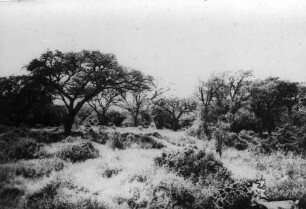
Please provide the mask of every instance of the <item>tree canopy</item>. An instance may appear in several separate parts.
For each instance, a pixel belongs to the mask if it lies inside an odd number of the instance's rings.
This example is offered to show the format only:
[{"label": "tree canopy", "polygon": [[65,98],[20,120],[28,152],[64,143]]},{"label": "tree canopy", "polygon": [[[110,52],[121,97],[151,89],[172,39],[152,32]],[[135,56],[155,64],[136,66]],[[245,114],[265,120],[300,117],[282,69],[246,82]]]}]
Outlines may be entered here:
[{"label": "tree canopy", "polygon": [[27,67],[27,69],[33,77],[43,85],[45,85],[53,95],[64,103],[68,111],[65,121],[65,133],[70,134],[74,118],[77,113],[85,103],[91,100],[100,93],[108,89],[113,89],[122,92],[129,90],[136,90],[140,88],[145,88],[152,79],[152,77],[143,75],[140,71],[130,70],[120,65],[117,60],[115,55],[111,54],[105,54],[98,51],[92,51],[84,50],[80,52],[72,52],[64,53],[58,50],[54,52],[48,51],[40,56],[40,58],[32,60]]}]

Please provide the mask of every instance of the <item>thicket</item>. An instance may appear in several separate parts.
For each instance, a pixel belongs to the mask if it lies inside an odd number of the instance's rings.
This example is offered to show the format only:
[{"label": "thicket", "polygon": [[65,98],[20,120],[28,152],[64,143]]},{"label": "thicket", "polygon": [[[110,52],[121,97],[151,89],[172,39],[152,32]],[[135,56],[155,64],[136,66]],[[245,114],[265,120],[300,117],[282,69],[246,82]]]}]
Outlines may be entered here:
[{"label": "thicket", "polygon": [[[206,81],[201,81],[195,94],[200,105],[198,118],[189,133],[201,138],[216,139],[219,154],[222,146],[234,146],[238,149],[246,149],[249,143],[254,144],[263,144],[262,150],[274,150],[281,149],[289,151],[295,151],[305,154],[305,141],[306,101],[305,97],[306,93],[306,89],[303,84],[284,80],[274,77],[270,77],[263,80],[251,80],[252,73],[248,71],[243,71],[236,73],[225,73],[212,76]],[[253,135],[245,139],[242,136],[246,130]]]}]

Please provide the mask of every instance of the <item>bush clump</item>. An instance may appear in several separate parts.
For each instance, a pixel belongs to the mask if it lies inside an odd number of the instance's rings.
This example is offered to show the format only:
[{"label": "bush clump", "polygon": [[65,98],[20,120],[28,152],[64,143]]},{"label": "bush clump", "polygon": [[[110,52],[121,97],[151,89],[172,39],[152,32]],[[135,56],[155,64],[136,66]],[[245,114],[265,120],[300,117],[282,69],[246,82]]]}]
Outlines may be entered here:
[{"label": "bush clump", "polygon": [[180,208],[185,209],[194,208],[194,206],[196,198],[191,190],[188,188],[178,184],[175,182],[161,182],[158,184],[153,186],[151,190],[152,196],[151,200],[148,204],[150,208],[154,209],[165,208]]},{"label": "bush clump", "polygon": [[195,151],[194,149],[185,149],[185,152],[168,153],[170,154],[163,153],[161,157],[155,158],[155,163],[159,166],[164,166],[170,170],[177,172],[180,176],[191,179],[194,182],[198,182],[202,179],[206,179],[209,176],[214,176],[214,179],[221,180],[219,181],[224,181],[230,178],[230,173],[223,165],[220,161],[216,160],[212,154],[206,154],[203,150],[199,151]]},{"label": "bush clump", "polygon": [[75,162],[86,161],[84,160],[95,158],[99,155],[99,151],[89,142],[85,142],[80,144],[69,146],[65,148],[59,152],[57,154],[58,157],[65,160],[69,160],[74,163]]},{"label": "bush clump", "polygon": [[0,206],[2,206],[4,208],[19,208],[20,206],[20,200],[23,195],[24,195],[24,190],[23,192],[20,188],[14,187],[8,187],[6,186],[0,189]]},{"label": "bush clump", "polygon": [[110,140],[110,147],[113,149],[122,149],[131,148],[152,149],[160,149],[164,147],[166,146],[149,135],[145,134],[144,135],[140,134],[127,133],[121,134],[118,132],[116,132],[111,135]]},{"label": "bush clump", "polygon": [[20,166],[17,166],[16,171],[16,175],[21,175],[25,177],[26,178],[39,178],[43,176],[48,176],[54,171],[59,171],[63,170],[65,165],[63,160],[56,158],[52,158],[54,159],[46,159],[38,160],[27,162],[22,163]]},{"label": "bush clump", "polygon": [[28,196],[26,202],[25,209],[64,209],[62,208],[69,209],[74,209],[78,208],[87,209],[105,209],[105,206],[98,202],[97,200],[86,197],[78,198],[76,202],[71,200],[61,193],[61,189],[65,188],[71,190],[76,189],[75,185],[71,184],[71,182],[65,182],[57,180],[46,185],[45,187],[31,195]]},{"label": "bush clump", "polygon": [[11,145],[7,146],[5,151],[8,157],[8,158],[13,159],[19,160],[20,159],[32,159],[37,158],[42,155],[41,148],[42,148],[42,144],[39,143],[34,140],[35,139],[29,138],[21,138],[14,143],[15,144],[9,144]]}]

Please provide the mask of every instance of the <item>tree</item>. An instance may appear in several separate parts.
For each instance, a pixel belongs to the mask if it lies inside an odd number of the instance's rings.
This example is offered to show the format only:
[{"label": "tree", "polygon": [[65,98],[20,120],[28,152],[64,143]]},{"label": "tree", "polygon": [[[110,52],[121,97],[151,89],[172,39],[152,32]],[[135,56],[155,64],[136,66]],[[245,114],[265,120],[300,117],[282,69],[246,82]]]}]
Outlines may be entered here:
[{"label": "tree", "polygon": [[252,71],[240,71],[238,72],[233,74],[229,74],[228,77],[228,81],[226,85],[228,89],[228,95],[230,106],[229,104],[229,109],[230,113],[234,114],[243,106],[243,102],[247,100],[249,95],[248,89],[249,83],[246,79],[252,76]]},{"label": "tree", "polygon": [[150,88],[144,89],[139,89],[136,91],[128,92],[121,95],[123,100],[123,104],[120,106],[124,109],[129,112],[129,113],[132,117],[134,125],[134,126],[138,126],[139,124],[139,119],[140,115],[147,111],[147,114],[150,110],[150,106],[152,102],[157,99],[160,95],[164,93],[165,92],[161,89],[151,89],[156,86],[152,83],[151,84]]},{"label": "tree", "polygon": [[40,58],[32,60],[27,67],[27,69],[36,80],[40,81],[42,85],[46,86],[55,97],[63,102],[67,109],[68,113],[65,118],[64,127],[65,133],[70,135],[75,116],[85,103],[91,100],[100,93],[108,89],[113,89],[119,91],[135,90],[144,87],[152,78],[148,76],[144,76],[141,72],[133,70],[129,70],[119,65],[114,54],[104,54],[99,51],[90,51],[84,50],[80,52],[75,52],[63,53],[57,50],[56,52],[48,51],[40,56]]},{"label": "tree", "polygon": [[196,104],[194,101],[186,99],[172,98],[161,98],[154,102],[155,108],[155,112],[161,112],[159,113],[165,112],[166,117],[169,116],[171,117],[167,119],[170,120],[172,130],[177,130],[179,127],[179,123],[181,119],[184,114],[189,114],[195,111],[196,109]]},{"label": "tree", "polygon": [[292,110],[294,105],[298,104],[299,100],[300,93],[299,90],[299,85],[297,82],[283,81],[279,81],[279,82],[276,88],[279,93],[279,96],[281,101],[287,109],[288,115],[290,119],[292,116]]},{"label": "tree", "polygon": [[109,109],[112,105],[116,105],[120,100],[119,98],[120,94],[119,92],[113,89],[105,89],[107,90],[103,91],[90,101],[88,101],[88,103],[96,113],[99,121],[102,125],[107,125],[110,121],[107,115],[107,113]]},{"label": "tree", "polygon": [[224,75],[213,75],[206,81],[200,81],[196,91],[194,95],[198,100],[200,103],[202,108],[201,115],[201,119],[203,122],[204,133],[208,135],[208,116],[210,112],[214,107],[218,107],[222,106],[222,100],[225,95],[224,96],[225,86]]},{"label": "tree", "polygon": [[279,79],[270,77],[262,81],[258,81],[253,84],[250,94],[251,98],[251,107],[259,121],[259,128],[261,131],[266,128],[271,137],[272,131],[275,127],[275,123],[276,119],[279,115],[279,112],[281,109],[282,104],[280,98],[280,94],[277,88],[279,83]]},{"label": "tree", "polygon": [[1,120],[0,122],[7,125],[13,125],[17,126],[23,123],[28,125],[43,122],[36,119],[42,117],[43,111],[44,113],[48,105],[52,105],[52,98],[50,94],[44,88],[38,84],[29,76],[11,76],[0,78],[0,102],[1,110],[0,114]]}]

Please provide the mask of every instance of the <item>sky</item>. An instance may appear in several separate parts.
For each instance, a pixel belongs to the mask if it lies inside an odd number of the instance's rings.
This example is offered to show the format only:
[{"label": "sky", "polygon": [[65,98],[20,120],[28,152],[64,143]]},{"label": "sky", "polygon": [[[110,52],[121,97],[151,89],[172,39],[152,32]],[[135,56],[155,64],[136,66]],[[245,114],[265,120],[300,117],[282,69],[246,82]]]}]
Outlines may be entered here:
[{"label": "sky", "polygon": [[27,0],[15,1],[0,0],[0,76],[17,75],[26,73],[23,67],[46,51],[57,49],[64,52],[86,50],[99,50],[104,53],[114,53],[122,65],[139,70],[155,77],[158,85],[162,87],[171,86],[170,95],[184,97],[192,95],[199,80],[206,80],[212,73],[226,71],[253,70],[255,78],[265,78],[269,76],[277,76],[281,78],[299,82],[306,82],[306,1],[302,0],[177,0]]}]

